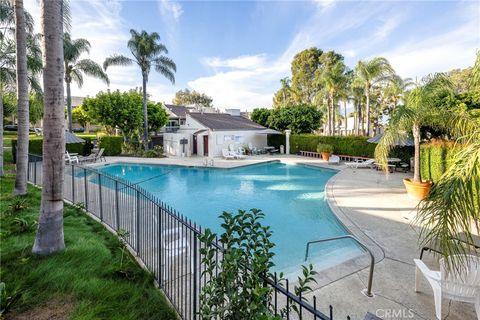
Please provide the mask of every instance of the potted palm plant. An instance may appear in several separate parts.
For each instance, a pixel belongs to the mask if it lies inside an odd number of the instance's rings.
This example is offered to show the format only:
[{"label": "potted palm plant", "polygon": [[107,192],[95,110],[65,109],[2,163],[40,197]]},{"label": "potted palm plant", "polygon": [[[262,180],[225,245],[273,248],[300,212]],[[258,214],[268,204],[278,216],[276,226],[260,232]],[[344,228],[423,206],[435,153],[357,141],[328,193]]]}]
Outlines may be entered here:
[{"label": "potted palm plant", "polygon": [[317,145],[317,152],[321,154],[322,158],[324,161],[328,161],[330,157],[333,152],[333,146],[328,144],[323,144],[321,143]]},{"label": "potted palm plant", "polygon": [[407,139],[409,135],[413,135],[414,145],[414,173],[413,178],[404,178],[404,184],[410,197],[420,200],[424,199],[428,194],[432,185],[432,181],[423,181],[421,175],[420,146],[420,127],[427,125],[435,126],[445,119],[441,119],[441,112],[434,105],[438,98],[452,90],[452,85],[448,77],[444,74],[439,73],[425,78],[418,84],[411,91],[407,93],[404,105],[398,106],[394,111],[390,119],[383,136],[376,148],[375,153],[375,158],[378,163],[386,168],[388,155],[393,146],[399,141]]}]

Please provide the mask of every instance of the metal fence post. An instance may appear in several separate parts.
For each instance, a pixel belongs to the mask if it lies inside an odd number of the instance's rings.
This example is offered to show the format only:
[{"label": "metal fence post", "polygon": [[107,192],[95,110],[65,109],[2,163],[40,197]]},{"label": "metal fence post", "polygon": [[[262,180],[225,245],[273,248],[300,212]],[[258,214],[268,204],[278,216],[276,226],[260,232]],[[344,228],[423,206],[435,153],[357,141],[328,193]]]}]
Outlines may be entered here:
[{"label": "metal fence post", "polygon": [[102,186],[101,179],[101,175],[99,172],[98,176],[99,190],[99,197],[100,215],[100,219],[103,223],[103,210],[102,193]]},{"label": "metal fence post", "polygon": [[74,182],[75,176],[75,167],[72,163],[72,181],[71,179],[72,187],[72,203],[75,204],[75,180]]},{"label": "metal fence post", "polygon": [[85,210],[88,211],[88,197],[87,174],[86,168],[84,168],[84,182],[85,200]]},{"label": "metal fence post", "polygon": [[140,249],[139,251],[140,245],[139,247],[140,242],[139,225],[139,218],[140,200],[140,193],[138,189],[136,189],[136,226],[135,230],[136,240],[136,247],[137,257],[139,254]]},{"label": "metal fence post", "polygon": [[158,228],[158,233],[157,237],[159,240],[157,247],[158,248],[158,252],[157,256],[158,260],[159,276],[159,282],[160,288],[163,288],[163,284],[162,259],[162,249],[163,244],[162,233],[162,206],[158,204],[158,222],[157,220]]},{"label": "metal fence post", "polygon": [[35,157],[34,166],[35,164],[34,169],[34,185],[37,185],[37,159],[38,159],[35,155],[34,159]]},{"label": "metal fence post", "polygon": [[195,320],[197,317],[197,267],[197,234],[194,234],[193,255],[193,306],[193,314]]},{"label": "metal fence post", "polygon": [[119,218],[119,212],[118,195],[118,182],[119,181],[115,180],[115,198],[116,216],[116,227],[117,231],[118,231],[120,227]]}]

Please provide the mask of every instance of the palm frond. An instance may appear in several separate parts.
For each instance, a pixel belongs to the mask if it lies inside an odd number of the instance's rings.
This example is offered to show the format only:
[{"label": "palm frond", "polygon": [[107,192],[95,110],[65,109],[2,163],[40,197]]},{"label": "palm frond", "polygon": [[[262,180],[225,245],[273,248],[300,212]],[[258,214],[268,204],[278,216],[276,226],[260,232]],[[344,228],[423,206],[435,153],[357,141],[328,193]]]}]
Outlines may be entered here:
[{"label": "palm frond", "polygon": [[82,73],[78,70],[73,69],[70,74],[72,79],[72,81],[73,79],[78,86],[78,87],[82,87],[83,85],[83,77]]},{"label": "palm frond", "polygon": [[174,74],[171,69],[163,65],[160,65],[156,64],[155,66],[155,70],[160,73],[166,78],[173,84],[175,84],[175,78]]},{"label": "palm frond", "polygon": [[75,63],[83,53],[89,53],[91,45],[88,40],[80,38],[78,39],[72,39],[69,33],[65,33],[64,36],[63,46],[64,48],[64,60],[68,63]]},{"label": "palm frond", "polygon": [[131,59],[122,55],[113,55],[107,58],[106,58],[103,64],[103,69],[106,70],[110,66],[126,66],[131,65],[134,61]]},{"label": "palm frond", "polygon": [[153,61],[155,65],[160,65],[165,67],[173,71],[174,72],[176,72],[176,65],[174,61],[168,57],[164,56],[160,56]]},{"label": "palm frond", "polygon": [[449,265],[450,270],[465,264],[464,258],[469,249],[460,242],[453,240],[459,232],[463,232],[468,242],[473,243],[473,235],[479,231],[480,207],[480,139],[467,145],[463,145],[450,164],[448,168],[437,183],[433,185],[428,197],[419,206],[415,222],[422,226],[420,237],[422,245],[434,241],[438,244],[442,257],[457,255],[453,261],[455,265]]},{"label": "palm frond", "polygon": [[103,71],[101,66],[95,62],[89,59],[83,59],[79,61],[73,66],[73,70],[76,70],[85,74],[92,77],[103,80],[108,86],[110,84],[109,79],[106,73]]}]

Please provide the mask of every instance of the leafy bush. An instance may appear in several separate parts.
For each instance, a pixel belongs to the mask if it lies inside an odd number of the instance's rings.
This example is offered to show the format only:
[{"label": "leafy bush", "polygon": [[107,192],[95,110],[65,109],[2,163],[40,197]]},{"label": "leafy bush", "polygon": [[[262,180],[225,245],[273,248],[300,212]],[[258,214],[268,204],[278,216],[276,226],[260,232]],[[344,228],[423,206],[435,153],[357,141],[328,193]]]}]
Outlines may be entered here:
[{"label": "leafy bush", "polygon": [[332,153],[333,151],[333,147],[332,145],[320,143],[320,144],[317,145],[317,152],[320,153]]},{"label": "leafy bush", "polygon": [[[318,144],[328,144],[333,146],[333,153],[341,155],[359,156],[373,158],[376,144],[367,142],[368,137],[360,136],[322,136],[311,134],[303,134],[297,135],[293,134],[290,139],[290,151],[293,155],[302,151],[307,151],[316,152]],[[413,153],[413,147],[395,147],[390,154],[392,157],[396,157],[402,159],[402,161],[408,162]],[[268,135],[268,144],[277,148],[281,145],[285,145],[285,135]]]},{"label": "leafy bush", "polygon": [[[269,276],[269,269],[274,266],[273,261],[274,254],[271,250],[275,245],[269,240],[272,234],[269,227],[262,226],[261,221],[265,216],[259,209],[252,209],[248,211],[239,210],[237,214],[223,212],[220,217],[223,221],[222,225],[224,232],[220,237],[219,241],[224,249],[222,260],[216,259],[217,255],[216,249],[217,237],[208,228],[199,239],[204,245],[200,248],[201,260],[205,267],[202,275],[208,279],[200,294],[201,308],[199,312],[201,319],[272,319],[271,301],[274,289],[267,285],[263,277]],[[303,278],[299,278],[298,284],[294,289],[297,295],[304,295],[310,291],[309,283],[315,282],[313,277],[314,273],[312,264],[308,267],[303,267]],[[287,309],[280,310],[280,314],[287,314],[291,309],[298,311],[292,305]],[[281,283],[284,276],[280,273]]]},{"label": "leafy bush", "polygon": [[99,138],[99,148],[103,148],[105,149],[104,154],[106,156],[116,156],[121,154],[122,152],[123,137],[115,136],[103,136]]},{"label": "leafy bush", "polygon": [[421,145],[420,153],[421,165],[421,170],[422,178],[426,180],[431,180],[434,182],[438,181],[442,174],[447,170],[450,165],[450,163],[454,156],[459,150],[458,146],[456,147],[453,142],[441,141],[433,141],[432,143]]},{"label": "leafy bush", "polygon": [[[93,147],[92,142],[91,144],[91,139],[87,138],[82,138],[86,141],[84,143],[80,143],[66,144],[66,150],[70,153],[77,153],[85,156],[90,154]],[[30,138],[29,143],[29,153],[42,156],[43,152],[43,139],[39,138]],[[17,140],[13,138],[11,142],[12,146],[12,151],[14,164],[16,161],[16,150]]]}]

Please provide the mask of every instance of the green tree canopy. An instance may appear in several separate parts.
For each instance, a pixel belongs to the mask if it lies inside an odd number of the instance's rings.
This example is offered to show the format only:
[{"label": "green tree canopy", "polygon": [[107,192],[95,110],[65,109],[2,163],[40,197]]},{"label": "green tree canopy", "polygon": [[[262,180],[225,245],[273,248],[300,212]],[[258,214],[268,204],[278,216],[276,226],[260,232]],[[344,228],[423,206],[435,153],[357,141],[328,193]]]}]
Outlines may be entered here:
[{"label": "green tree canopy", "polygon": [[320,58],[323,52],[322,50],[312,47],[296,54],[293,59],[291,67],[292,79],[291,87],[295,93],[297,102],[308,103],[313,103],[318,90],[314,82],[315,75],[321,64]]},{"label": "green tree canopy", "polygon": [[131,136],[132,134],[139,133],[142,127],[143,121],[143,115],[142,111],[143,99],[142,94],[135,90],[131,90],[127,92],[121,92],[117,90],[113,92],[99,92],[94,99],[89,97],[83,101],[82,108],[84,108],[90,118],[99,123],[112,128],[118,128],[122,131],[124,136]]},{"label": "green tree canopy", "polygon": [[161,103],[158,103],[148,102],[147,108],[148,110],[148,116],[149,122],[148,120],[149,131],[152,132],[156,132],[158,131],[168,122],[169,116],[165,109]]},{"label": "green tree canopy", "polygon": [[182,105],[189,105],[194,104],[205,108],[212,107],[213,99],[204,93],[200,93],[194,90],[190,92],[189,88],[184,90],[180,90],[176,92],[175,97],[172,102],[173,104]]},{"label": "green tree canopy", "polygon": [[251,116],[251,120],[263,126],[268,127],[269,125],[268,119],[272,112],[272,109],[262,108],[255,108],[252,113]]},{"label": "green tree canopy", "polygon": [[268,121],[269,127],[282,131],[289,129],[295,134],[304,133],[311,133],[316,130],[321,126],[322,113],[316,106],[305,104],[298,105],[292,105],[290,106],[272,109]]},{"label": "green tree canopy", "polygon": [[85,128],[87,124],[88,123],[92,121],[91,117],[90,117],[89,113],[87,113],[85,108],[82,104],[82,106],[77,107],[72,110],[72,116],[73,122],[80,124],[81,126]]}]

